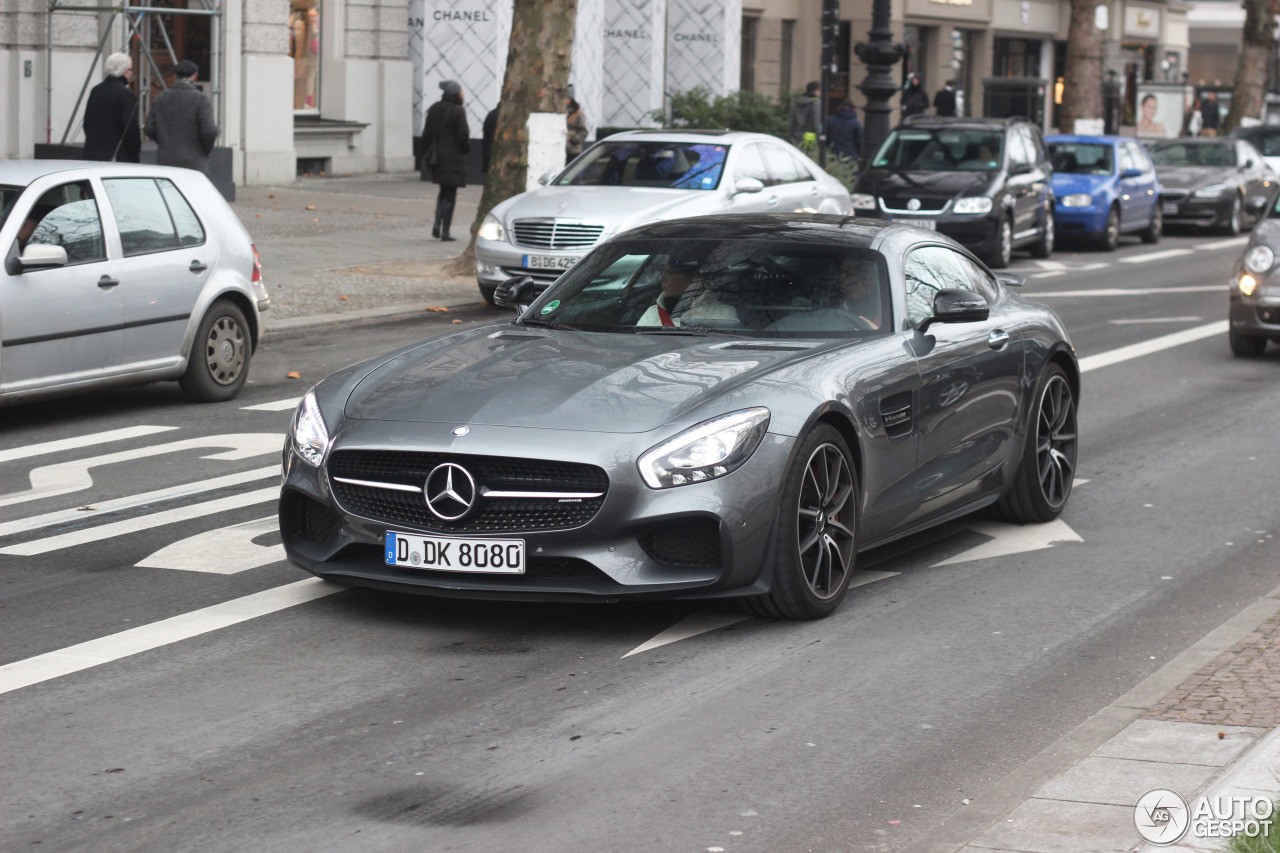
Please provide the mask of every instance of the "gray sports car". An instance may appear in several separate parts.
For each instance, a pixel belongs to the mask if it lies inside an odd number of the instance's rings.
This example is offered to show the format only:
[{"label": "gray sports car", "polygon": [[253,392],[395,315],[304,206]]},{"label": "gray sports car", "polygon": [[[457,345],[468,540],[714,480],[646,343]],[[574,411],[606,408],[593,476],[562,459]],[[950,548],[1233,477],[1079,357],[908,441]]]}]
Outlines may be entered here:
[{"label": "gray sports car", "polygon": [[742,598],[756,613],[809,619],[832,613],[845,593],[859,552],[990,505],[1017,522],[1055,519],[1069,498],[1076,464],[1077,360],[1062,324],[1052,310],[1021,299],[953,240],[907,225],[822,215],[753,214],[698,217],[643,226],[603,243],[530,304],[531,279],[506,281],[496,297],[521,309],[515,320],[438,337],[340,371],[311,389],[298,408],[285,449],[279,521],[288,558],[308,571],[343,583],[448,596],[609,600],[628,598]]}]

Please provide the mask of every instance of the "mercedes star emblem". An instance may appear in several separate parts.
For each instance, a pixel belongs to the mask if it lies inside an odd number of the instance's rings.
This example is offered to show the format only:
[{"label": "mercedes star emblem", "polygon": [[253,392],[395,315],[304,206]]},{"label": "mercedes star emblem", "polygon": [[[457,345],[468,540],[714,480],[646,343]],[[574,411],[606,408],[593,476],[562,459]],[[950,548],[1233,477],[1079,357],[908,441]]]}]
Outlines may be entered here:
[{"label": "mercedes star emblem", "polygon": [[907,209],[911,211],[919,211],[922,205],[919,199],[913,198],[908,201],[907,205]]},{"label": "mercedes star emblem", "polygon": [[425,483],[424,492],[428,509],[437,517],[446,521],[456,521],[467,515],[473,507],[477,494],[476,483],[468,471],[458,464],[447,462],[435,467],[428,475]]}]

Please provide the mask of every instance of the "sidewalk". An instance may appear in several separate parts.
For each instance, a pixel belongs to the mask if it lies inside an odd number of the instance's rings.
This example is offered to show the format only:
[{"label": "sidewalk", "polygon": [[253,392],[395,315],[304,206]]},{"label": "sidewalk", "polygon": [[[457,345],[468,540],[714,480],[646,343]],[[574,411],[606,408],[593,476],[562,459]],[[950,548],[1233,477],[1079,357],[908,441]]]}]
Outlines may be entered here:
[{"label": "sidewalk", "polygon": [[464,250],[482,187],[472,185],[459,191],[453,229],[459,241],[445,243],[429,236],[437,189],[433,183],[419,181],[417,173],[352,177],[303,178],[286,187],[240,187],[232,207],[253,237],[273,305],[263,317],[268,330],[387,314],[424,310],[425,306],[478,304],[481,300],[473,276],[453,276],[444,267]]},{"label": "sidewalk", "polygon": [[1196,840],[1189,834],[1176,846],[1147,846],[1135,827],[1135,803],[1143,794],[1157,788],[1173,790],[1190,804],[1198,796],[1280,798],[1280,590],[1278,586],[1015,772],[946,827],[947,841],[936,841],[921,848],[934,853],[1150,853],[1161,850],[1202,853],[1224,850],[1227,842]]}]

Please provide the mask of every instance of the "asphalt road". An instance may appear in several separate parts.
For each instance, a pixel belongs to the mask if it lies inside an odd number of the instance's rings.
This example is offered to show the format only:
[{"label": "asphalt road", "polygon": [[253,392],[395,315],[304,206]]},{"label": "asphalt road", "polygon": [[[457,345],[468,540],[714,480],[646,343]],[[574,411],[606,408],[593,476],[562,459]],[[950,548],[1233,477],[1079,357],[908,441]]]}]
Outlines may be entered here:
[{"label": "asphalt road", "polygon": [[[991,557],[992,549],[1016,549],[1008,533],[962,520],[938,534],[864,555],[867,579],[831,618],[810,624],[741,618],[731,607],[682,604],[571,606],[438,601],[327,587],[278,559],[271,492],[292,401],[330,370],[419,338],[502,316],[490,309],[291,331],[266,340],[241,399],[221,405],[190,406],[171,383],[6,410],[0,438],[0,596],[6,630],[0,674],[25,684],[0,696],[0,848],[72,851],[707,851],[898,851],[929,842],[994,783],[1277,583],[1274,427],[1280,419],[1280,347],[1256,362],[1231,358],[1225,339],[1226,275],[1244,240],[1179,236],[1152,247],[1128,240],[1115,255],[1061,250],[1049,263],[1018,259],[1028,295],[1045,297],[1065,317],[1084,365],[1079,482],[1051,547]],[[1206,336],[1151,351],[1119,348],[1201,328]],[[670,629],[689,637],[627,655]]]}]

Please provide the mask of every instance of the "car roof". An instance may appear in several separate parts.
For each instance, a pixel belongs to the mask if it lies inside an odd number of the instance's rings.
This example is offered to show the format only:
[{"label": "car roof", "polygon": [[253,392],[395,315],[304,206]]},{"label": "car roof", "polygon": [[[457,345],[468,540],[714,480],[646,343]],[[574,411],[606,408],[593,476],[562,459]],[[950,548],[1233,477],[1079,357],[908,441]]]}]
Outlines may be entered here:
[{"label": "car roof", "polygon": [[719,240],[748,239],[780,240],[801,243],[817,239],[829,243],[833,237],[849,245],[866,247],[888,232],[915,230],[909,226],[884,220],[827,214],[789,213],[740,213],[705,215],[661,221],[639,226],[623,233],[627,239],[696,239]]},{"label": "car roof", "polygon": [[894,129],[951,127],[966,128],[997,129],[1030,123],[1028,119],[1021,117],[1000,118],[984,117],[953,117],[918,115],[906,119]]},{"label": "car roof", "polygon": [[87,171],[99,177],[190,174],[190,170],[163,166],[76,160],[0,160],[0,184],[26,186],[44,176],[61,172]]},{"label": "car roof", "polygon": [[790,145],[779,138],[766,134],[741,131],[722,130],[680,129],[645,129],[624,131],[610,135],[601,141],[697,142],[723,145],[754,140],[765,140]]},{"label": "car roof", "polygon": [[1138,140],[1131,138],[1109,135],[1065,134],[1056,134],[1045,137],[1046,143],[1062,142],[1108,144],[1114,144],[1124,140],[1137,142]]},{"label": "car roof", "polygon": [[1187,137],[1185,138],[1163,139],[1152,140],[1147,142],[1148,145],[1179,144],[1183,144],[1207,146],[1212,146],[1231,145],[1235,141],[1229,137]]}]

